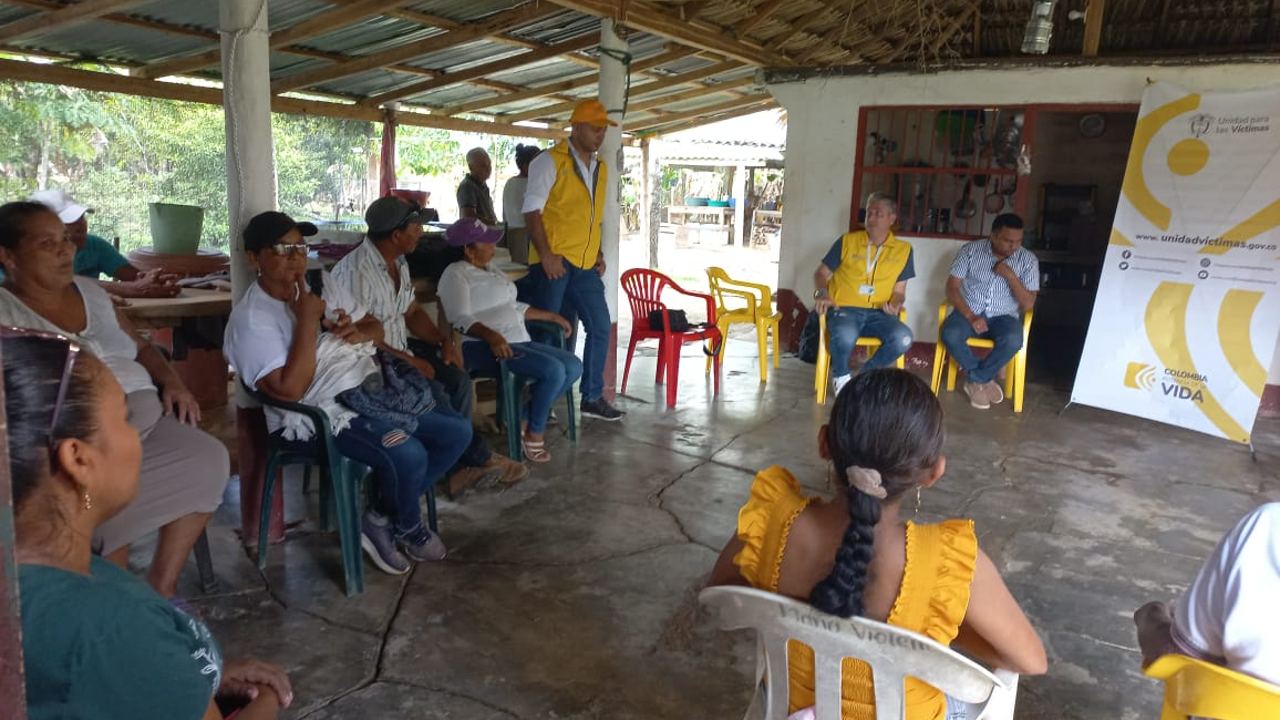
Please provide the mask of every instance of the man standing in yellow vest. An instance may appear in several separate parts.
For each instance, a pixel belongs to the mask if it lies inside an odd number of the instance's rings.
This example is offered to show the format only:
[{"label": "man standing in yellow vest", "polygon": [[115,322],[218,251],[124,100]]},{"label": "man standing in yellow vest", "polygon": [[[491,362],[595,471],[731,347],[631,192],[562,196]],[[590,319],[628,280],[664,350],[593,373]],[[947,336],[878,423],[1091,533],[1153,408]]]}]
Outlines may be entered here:
[{"label": "man standing in yellow vest", "polygon": [[585,328],[581,412],[585,416],[611,421],[621,420],[624,414],[603,398],[604,372],[611,334],[611,322],[601,277],[605,269],[601,245],[608,167],[596,156],[609,126],[615,126],[601,102],[592,99],[578,104],[571,117],[571,136],[541,154],[529,165],[529,176],[523,208],[530,247],[529,254],[530,272],[523,282],[521,298],[532,306],[568,317],[579,316]]},{"label": "man standing in yellow vest", "polygon": [[911,244],[895,237],[891,229],[897,218],[897,203],[890,197],[879,192],[868,196],[864,229],[847,233],[835,241],[815,272],[815,310],[826,315],[835,392],[839,391],[850,378],[851,358],[858,336],[881,339],[882,345],[868,360],[865,366],[869,369],[888,367],[910,348],[913,338],[910,329],[897,318],[904,305],[907,281],[915,276]]}]

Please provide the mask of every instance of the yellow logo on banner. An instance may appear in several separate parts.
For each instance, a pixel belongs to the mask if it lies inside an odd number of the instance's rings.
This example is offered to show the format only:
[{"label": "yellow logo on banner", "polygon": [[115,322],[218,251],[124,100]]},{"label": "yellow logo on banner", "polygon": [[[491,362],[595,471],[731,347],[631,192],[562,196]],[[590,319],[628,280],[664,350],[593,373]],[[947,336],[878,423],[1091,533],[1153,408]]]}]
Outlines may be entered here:
[{"label": "yellow logo on banner", "polygon": [[1135,362],[1129,362],[1125,374],[1124,385],[1129,388],[1147,391],[1151,390],[1155,385],[1157,374],[1155,368],[1148,364]]}]

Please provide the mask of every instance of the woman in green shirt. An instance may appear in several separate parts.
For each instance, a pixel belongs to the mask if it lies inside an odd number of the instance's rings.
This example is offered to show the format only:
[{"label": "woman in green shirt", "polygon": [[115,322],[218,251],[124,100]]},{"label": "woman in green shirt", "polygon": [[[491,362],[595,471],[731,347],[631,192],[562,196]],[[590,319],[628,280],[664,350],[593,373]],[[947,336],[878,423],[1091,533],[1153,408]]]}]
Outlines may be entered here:
[{"label": "woman in green shirt", "polygon": [[241,707],[236,720],[273,718],[292,701],[291,687],[283,669],[256,660],[223,664],[218,646],[203,623],[173,606],[141,580],[90,552],[95,527],[126,506],[136,493],[142,448],[137,432],[128,424],[125,394],[104,364],[65,338],[30,330],[0,329],[13,497],[28,713],[32,720],[63,718],[214,720],[223,718],[220,703]]}]

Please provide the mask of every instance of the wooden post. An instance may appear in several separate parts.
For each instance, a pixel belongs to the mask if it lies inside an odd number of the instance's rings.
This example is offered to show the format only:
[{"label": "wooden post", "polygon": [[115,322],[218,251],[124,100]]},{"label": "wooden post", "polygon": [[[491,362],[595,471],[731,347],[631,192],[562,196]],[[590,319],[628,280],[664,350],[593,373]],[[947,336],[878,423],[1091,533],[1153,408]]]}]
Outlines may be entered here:
[{"label": "wooden post", "polygon": [[646,206],[644,211],[648,219],[647,228],[647,236],[649,247],[649,261],[648,265],[650,269],[659,269],[659,251],[661,224],[661,200],[663,189],[661,185],[662,180],[660,151],[648,147],[646,138],[646,171],[649,178],[649,192]]},{"label": "wooden post", "polygon": [[1083,55],[1089,57],[1097,56],[1099,49],[1105,10],[1105,0],[1089,0],[1086,7],[1085,23],[1083,45]]}]

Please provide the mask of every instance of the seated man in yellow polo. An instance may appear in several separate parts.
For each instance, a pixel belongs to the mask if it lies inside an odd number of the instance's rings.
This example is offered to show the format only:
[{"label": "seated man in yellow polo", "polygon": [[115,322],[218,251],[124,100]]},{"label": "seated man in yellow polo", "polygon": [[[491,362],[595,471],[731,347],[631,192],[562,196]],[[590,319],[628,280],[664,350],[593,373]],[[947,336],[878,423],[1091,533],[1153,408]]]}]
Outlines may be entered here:
[{"label": "seated man in yellow polo", "polygon": [[867,198],[865,229],[847,233],[835,241],[815,272],[815,311],[826,314],[835,393],[850,379],[853,350],[858,337],[875,337],[883,343],[865,364],[868,369],[889,367],[910,348],[913,338],[910,329],[897,318],[904,304],[907,281],[915,276],[911,245],[895,236],[891,229],[897,218],[897,203],[888,195],[873,193]]}]

